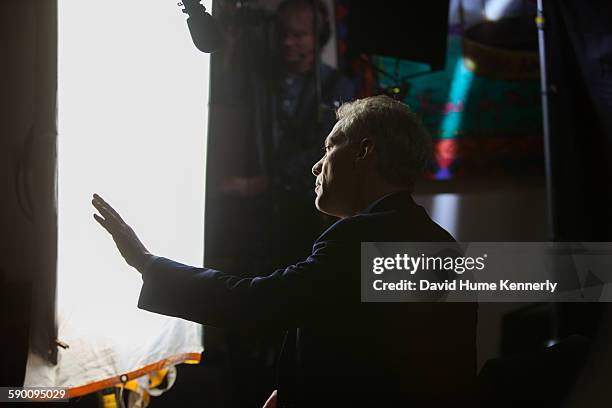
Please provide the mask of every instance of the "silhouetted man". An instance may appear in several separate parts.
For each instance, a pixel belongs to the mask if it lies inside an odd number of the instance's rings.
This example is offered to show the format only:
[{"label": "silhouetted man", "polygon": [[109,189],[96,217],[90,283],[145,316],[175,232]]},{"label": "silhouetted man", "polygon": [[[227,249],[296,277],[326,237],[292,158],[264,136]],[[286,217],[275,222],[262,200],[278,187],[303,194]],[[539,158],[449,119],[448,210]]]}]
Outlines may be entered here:
[{"label": "silhouetted man", "polygon": [[238,278],[213,269],[192,267],[150,254],[131,229],[109,205],[96,195],[93,203],[100,213],[93,216],[112,236],[126,261],[142,273],[143,285],[139,301],[139,308],[219,327],[247,329],[286,329],[287,333],[279,367],[278,389],[266,403],[266,407],[407,407],[416,402],[437,405],[458,399],[470,385],[476,373],[475,349],[476,305],[467,303],[362,303],[360,299],[360,243],[381,241],[452,242],[453,238],[433,221],[411,197],[414,181],[428,158],[431,140],[416,116],[404,105],[383,95],[344,104],[337,112],[338,121],[326,139],[324,156],[313,166],[317,210],[341,218],[315,241],[311,255],[301,262],[256,278]]}]

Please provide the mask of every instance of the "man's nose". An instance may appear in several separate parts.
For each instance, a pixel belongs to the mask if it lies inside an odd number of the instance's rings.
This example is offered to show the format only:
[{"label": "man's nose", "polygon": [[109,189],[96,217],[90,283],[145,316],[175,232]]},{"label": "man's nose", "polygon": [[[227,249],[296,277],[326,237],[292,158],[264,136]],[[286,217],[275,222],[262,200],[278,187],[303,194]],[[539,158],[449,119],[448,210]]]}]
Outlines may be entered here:
[{"label": "man's nose", "polygon": [[312,173],[314,176],[318,176],[321,173],[322,159],[321,159],[313,165],[312,169]]}]

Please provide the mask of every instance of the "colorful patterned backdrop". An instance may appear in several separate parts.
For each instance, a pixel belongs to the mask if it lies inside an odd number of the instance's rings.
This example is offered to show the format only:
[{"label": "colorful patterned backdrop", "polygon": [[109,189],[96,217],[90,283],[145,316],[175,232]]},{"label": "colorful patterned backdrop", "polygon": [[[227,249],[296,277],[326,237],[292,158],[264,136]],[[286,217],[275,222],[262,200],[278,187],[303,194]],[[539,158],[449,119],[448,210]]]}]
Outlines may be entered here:
[{"label": "colorful patterned backdrop", "polygon": [[[420,114],[424,123],[434,137],[434,157],[427,170],[427,177],[434,179],[447,179],[464,176],[515,175],[538,175],[543,173],[543,156],[540,90],[538,71],[537,52],[514,51],[486,46],[465,38],[460,24],[449,25],[446,69],[430,73],[428,65],[392,58],[372,56],[371,60],[376,67],[398,78],[407,77],[407,95],[402,99],[415,111]],[[370,67],[361,60],[348,60],[346,43],[347,35],[346,16],[349,11],[343,2],[338,2],[336,7],[338,46],[341,67],[353,73],[355,84],[361,96],[381,93],[381,88],[401,92],[396,81]]]}]

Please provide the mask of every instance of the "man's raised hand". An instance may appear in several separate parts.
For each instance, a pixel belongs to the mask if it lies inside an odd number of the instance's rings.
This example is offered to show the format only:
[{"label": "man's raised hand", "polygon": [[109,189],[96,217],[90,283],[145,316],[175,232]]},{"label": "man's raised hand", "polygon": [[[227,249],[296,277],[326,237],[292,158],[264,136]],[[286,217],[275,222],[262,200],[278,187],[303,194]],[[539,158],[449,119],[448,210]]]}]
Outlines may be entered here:
[{"label": "man's raised hand", "polygon": [[94,214],[94,218],[112,237],[119,251],[128,264],[141,272],[148,259],[153,257],[139,239],[131,227],[125,223],[121,217],[109,204],[96,194],[93,194],[92,204],[100,214]]}]

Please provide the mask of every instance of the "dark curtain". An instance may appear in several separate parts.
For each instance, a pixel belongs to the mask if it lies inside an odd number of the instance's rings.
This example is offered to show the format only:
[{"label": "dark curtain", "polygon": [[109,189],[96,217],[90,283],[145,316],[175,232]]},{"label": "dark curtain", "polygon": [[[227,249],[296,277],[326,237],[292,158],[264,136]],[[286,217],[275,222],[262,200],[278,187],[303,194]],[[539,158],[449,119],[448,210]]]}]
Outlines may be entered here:
[{"label": "dark curtain", "polygon": [[[552,182],[551,189],[553,217],[552,239],[556,241],[580,242],[585,241],[612,241],[612,16],[610,3],[605,0],[582,1],[578,0],[545,0],[543,6],[545,18],[545,52],[547,65],[550,132],[549,145],[551,161],[550,173]],[[604,316],[602,303],[560,303],[555,305],[557,317],[557,337],[562,338],[575,334],[583,335],[592,340],[596,340],[601,327],[609,323],[609,317]]]},{"label": "dark curtain", "polygon": [[579,0],[549,0],[544,2],[546,41],[547,71],[549,79],[551,171],[554,215],[553,239],[560,241],[612,241],[612,9],[608,0],[583,1]]},{"label": "dark curtain", "polygon": [[2,340],[1,355],[0,385],[22,385],[28,349],[53,362],[57,359],[56,343],[55,302],[57,242],[56,140],[57,38],[57,4],[55,0],[25,0],[15,2],[3,1],[0,6],[0,50],[1,54],[0,77],[2,83],[1,110],[0,187],[0,223],[2,234],[0,249],[0,304],[2,316],[0,330]]}]

